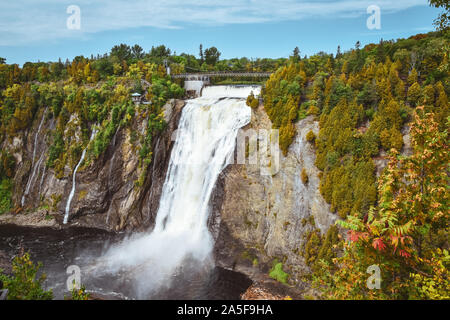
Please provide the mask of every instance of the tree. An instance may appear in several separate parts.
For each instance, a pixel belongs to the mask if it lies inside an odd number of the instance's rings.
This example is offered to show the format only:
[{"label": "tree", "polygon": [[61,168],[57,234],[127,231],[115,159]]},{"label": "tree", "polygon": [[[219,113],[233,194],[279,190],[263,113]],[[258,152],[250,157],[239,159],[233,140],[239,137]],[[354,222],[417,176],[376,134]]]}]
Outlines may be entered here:
[{"label": "tree", "polygon": [[338,45],[337,49],[336,58],[340,58],[342,56],[341,49],[340,45]]},{"label": "tree", "polygon": [[124,60],[128,60],[131,59],[132,55],[131,49],[128,45],[124,44],[119,44],[121,45],[117,45],[112,48],[110,54],[112,56],[116,56],[119,60],[120,62]]},{"label": "tree", "polygon": [[170,56],[171,52],[171,50],[170,49],[165,47],[165,45],[159,45],[161,46],[153,47],[152,45],[152,48],[150,52],[150,56],[152,57],[163,58]]},{"label": "tree", "polygon": [[204,54],[205,58],[205,62],[209,65],[210,65],[214,66],[219,60],[219,58],[221,54],[216,47],[213,47],[206,49]]},{"label": "tree", "polygon": [[[440,131],[432,113],[425,113],[424,107],[417,107],[410,133],[414,153],[408,157],[400,156],[398,152],[392,150],[389,163],[380,180],[379,189],[379,202],[363,217],[355,215],[337,223],[348,230],[347,237],[350,242],[345,244],[345,250],[341,257],[334,260],[332,264],[322,263],[324,273],[315,278],[315,283],[323,289],[326,298],[343,299],[403,299],[432,296],[435,300],[448,298],[449,277],[448,279],[448,253],[444,251],[448,234],[448,227],[450,196],[448,190],[450,181],[448,175],[449,151],[447,142],[448,131]],[[366,269],[373,264],[379,265],[382,281],[380,290],[369,290],[366,286]]]},{"label": "tree", "polygon": [[408,85],[411,85],[418,81],[418,75],[417,71],[413,66],[413,69],[409,72],[407,80]]},{"label": "tree", "polygon": [[409,103],[413,106],[417,106],[416,105],[418,102],[421,95],[421,89],[420,85],[416,82],[410,87],[409,88],[407,94],[407,99]]},{"label": "tree", "polygon": [[298,47],[298,46],[294,48],[292,57],[291,57],[294,62],[296,62],[300,61],[300,51]]},{"label": "tree", "polygon": [[203,47],[201,43],[199,47],[200,64],[200,65],[204,63],[204,58]]},{"label": "tree", "polygon": [[6,64],[6,58],[0,57],[0,64]]},{"label": "tree", "polygon": [[138,59],[142,59],[144,57],[143,48],[136,44],[131,48],[133,58]]},{"label": "tree", "polygon": [[52,290],[47,291],[41,288],[47,276],[43,274],[39,277],[37,277],[38,272],[42,265],[41,263],[35,264],[31,261],[29,253],[22,253],[20,255],[14,258],[12,265],[13,276],[8,276],[0,273],[0,280],[4,283],[5,288],[9,290],[8,295],[8,300],[51,300],[53,296]]},{"label": "tree", "polygon": [[450,4],[448,0],[429,0],[430,7],[431,6],[432,6],[436,8],[443,8],[445,11],[441,13],[438,17],[434,22],[434,23],[438,30],[443,30],[447,29],[450,25]]}]

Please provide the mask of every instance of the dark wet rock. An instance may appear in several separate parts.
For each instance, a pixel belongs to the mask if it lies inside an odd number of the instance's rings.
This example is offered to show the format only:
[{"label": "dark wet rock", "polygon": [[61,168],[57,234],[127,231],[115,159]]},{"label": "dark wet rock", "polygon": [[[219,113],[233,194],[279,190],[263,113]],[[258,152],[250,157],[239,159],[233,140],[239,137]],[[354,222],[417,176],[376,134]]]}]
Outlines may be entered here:
[{"label": "dark wet rock", "polygon": [[[8,256],[7,253],[1,250],[0,251],[0,269],[3,270],[2,273],[9,275],[12,273],[11,257]],[[0,290],[2,288],[1,284],[0,286]]]}]

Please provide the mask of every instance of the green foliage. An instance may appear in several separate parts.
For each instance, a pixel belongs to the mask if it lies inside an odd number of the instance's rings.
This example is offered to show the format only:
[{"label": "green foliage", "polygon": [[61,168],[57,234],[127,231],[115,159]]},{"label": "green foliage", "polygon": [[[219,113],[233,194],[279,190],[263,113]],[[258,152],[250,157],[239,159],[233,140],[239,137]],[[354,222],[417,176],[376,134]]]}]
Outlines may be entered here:
[{"label": "green foliage", "polygon": [[264,107],[272,123],[273,127],[280,130],[280,148],[285,156],[296,134],[296,130],[293,122],[297,120],[300,100],[306,80],[306,74],[300,63],[292,63],[282,68],[270,76],[262,93],[264,101]]},{"label": "green foliage", "polygon": [[414,299],[437,300],[450,300],[450,282],[449,278],[450,274],[449,270],[450,262],[450,255],[446,249],[442,250],[439,247],[432,255],[430,259],[425,260],[425,263],[430,266],[431,270],[432,270],[431,275],[417,272],[410,274],[412,284],[411,288],[412,290],[411,297]]},{"label": "green foliage", "polygon": [[12,195],[13,181],[15,166],[15,158],[10,154],[6,151],[1,151],[0,156],[0,214],[10,211],[12,207]]},{"label": "green foliage", "polygon": [[336,226],[330,226],[325,235],[322,235],[319,229],[315,227],[313,216],[311,215],[312,220],[309,221],[305,220],[305,224],[309,222],[312,228],[309,232],[305,233],[303,245],[301,252],[301,254],[305,260],[306,264],[311,268],[312,273],[316,276],[321,273],[321,264],[324,262],[329,263],[337,256],[339,240],[340,238],[338,230]]},{"label": "green foliage", "polygon": [[4,287],[9,290],[8,295],[8,300],[51,300],[53,296],[52,290],[45,291],[42,286],[46,278],[45,273],[38,277],[38,272],[42,265],[41,263],[35,264],[31,261],[29,253],[25,253],[15,257],[12,263],[13,276],[11,276],[0,274],[0,279],[3,283]]},{"label": "green foliage", "polygon": [[219,61],[219,58],[221,54],[216,47],[210,47],[212,48],[205,49],[204,54],[206,64],[213,66]]},{"label": "green foliage", "polygon": [[0,182],[0,214],[2,214],[9,211],[12,207],[12,183],[11,179],[5,178],[3,178]]},{"label": "green foliage", "polygon": [[255,98],[253,92],[251,92],[251,94],[247,97],[246,104],[252,108],[254,109],[258,107],[259,105],[259,100]]},{"label": "green foliage", "polygon": [[16,165],[14,156],[13,156],[9,153],[6,151],[2,150],[0,153],[0,177],[4,177],[11,178],[14,176],[15,165]]},{"label": "green foliage", "polygon": [[91,295],[90,294],[86,292],[86,289],[84,285],[80,285],[82,286],[78,289],[74,287],[71,292],[71,300],[89,300]]},{"label": "green foliage", "polygon": [[421,89],[420,85],[416,82],[414,84],[409,87],[407,95],[407,100],[412,106],[416,106],[419,101],[419,99],[421,95]]},{"label": "green foliage", "polygon": [[289,274],[283,271],[283,263],[276,260],[275,260],[273,264],[273,266],[269,273],[269,276],[274,279],[282,283],[287,284]]},{"label": "green foliage", "polygon": [[55,163],[56,160],[59,159],[62,154],[64,150],[64,144],[63,133],[59,131],[55,131],[53,135],[53,143],[50,145],[49,150],[49,156],[47,161],[47,165],[50,167],[54,167]]}]

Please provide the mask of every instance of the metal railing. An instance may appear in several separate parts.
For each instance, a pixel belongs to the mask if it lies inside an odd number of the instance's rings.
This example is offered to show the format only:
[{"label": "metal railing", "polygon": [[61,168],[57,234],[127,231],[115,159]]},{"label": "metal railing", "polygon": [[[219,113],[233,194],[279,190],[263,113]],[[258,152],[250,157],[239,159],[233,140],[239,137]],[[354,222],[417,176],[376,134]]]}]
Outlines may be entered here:
[{"label": "metal railing", "polygon": [[172,78],[192,78],[213,77],[218,77],[222,76],[231,77],[268,77],[273,73],[271,72],[239,72],[219,71],[214,71],[216,72],[212,72],[190,73],[185,73],[172,75]]}]

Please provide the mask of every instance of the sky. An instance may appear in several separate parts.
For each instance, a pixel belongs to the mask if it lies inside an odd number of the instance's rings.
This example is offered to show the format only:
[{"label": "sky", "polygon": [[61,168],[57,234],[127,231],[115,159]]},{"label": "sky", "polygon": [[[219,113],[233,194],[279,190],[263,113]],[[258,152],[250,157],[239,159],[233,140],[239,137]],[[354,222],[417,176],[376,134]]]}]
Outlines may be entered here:
[{"label": "sky", "polygon": [[[119,0],[2,0],[0,4],[0,57],[5,57],[8,64],[17,63],[21,65],[28,61],[53,61],[69,59],[79,55],[88,56],[107,53],[116,44],[125,43],[129,45],[139,44],[147,52],[154,46],[163,44],[178,54],[184,52],[198,56],[200,43],[205,48],[216,46],[222,54],[221,58],[246,57],[250,58],[267,57],[271,58],[288,57],[297,45],[303,55],[311,55],[321,51],[335,54],[338,44],[343,51],[353,48],[357,40],[363,45],[384,40],[405,38],[415,34],[434,30],[433,21],[441,11],[429,6],[427,0],[368,1],[364,0],[220,0],[137,0],[133,1]],[[380,21],[379,28],[373,28],[376,21]],[[374,5],[380,12],[370,10]]]}]

